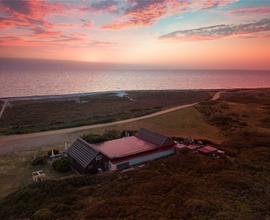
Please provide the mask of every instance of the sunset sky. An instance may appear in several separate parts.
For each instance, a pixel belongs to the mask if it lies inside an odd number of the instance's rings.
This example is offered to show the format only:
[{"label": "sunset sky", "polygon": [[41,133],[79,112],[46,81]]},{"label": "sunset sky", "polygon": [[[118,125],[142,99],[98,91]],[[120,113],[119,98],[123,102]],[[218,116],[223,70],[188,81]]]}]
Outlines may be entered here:
[{"label": "sunset sky", "polygon": [[160,66],[178,68],[235,68],[270,69],[270,0],[265,0],[95,0],[86,0],[82,1],[70,0],[65,1],[53,0],[26,1],[22,0],[0,0],[0,57],[16,57],[46,59],[86,61]]}]

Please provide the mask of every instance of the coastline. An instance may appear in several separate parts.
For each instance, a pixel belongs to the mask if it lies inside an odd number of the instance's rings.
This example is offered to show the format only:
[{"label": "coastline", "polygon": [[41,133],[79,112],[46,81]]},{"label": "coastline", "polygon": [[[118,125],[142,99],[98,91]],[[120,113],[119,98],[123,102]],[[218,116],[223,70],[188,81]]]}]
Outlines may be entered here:
[{"label": "coastline", "polygon": [[152,89],[132,90],[116,90],[102,91],[86,92],[78,93],[60,94],[44,95],[24,96],[18,96],[0,97],[0,101],[20,101],[41,100],[69,100],[78,99],[76,98],[91,96],[101,95],[108,94],[114,94],[117,96],[118,93],[138,92],[142,92],[147,91],[145,92],[152,91],[150,92],[158,91],[156,92],[165,91],[222,91],[220,90],[225,91],[246,90],[255,90],[259,89],[262,90],[266,89],[270,89],[270,87],[253,87],[245,88],[241,87],[237,87],[235,88],[222,88],[206,89],[202,88],[186,89]]}]

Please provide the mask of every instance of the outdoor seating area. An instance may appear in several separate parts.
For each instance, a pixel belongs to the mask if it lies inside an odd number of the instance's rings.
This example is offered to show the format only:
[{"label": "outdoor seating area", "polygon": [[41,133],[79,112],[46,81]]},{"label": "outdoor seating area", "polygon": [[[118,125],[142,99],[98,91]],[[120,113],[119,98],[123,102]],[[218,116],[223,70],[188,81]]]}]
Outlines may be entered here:
[{"label": "outdoor seating area", "polygon": [[183,140],[176,142],[175,149],[176,147],[177,152],[182,152],[183,150],[187,150],[191,151],[195,153],[199,153],[206,156],[217,158],[224,156],[225,156],[225,152],[223,150],[219,149],[215,146],[216,147],[212,146],[211,145],[200,140],[187,139],[183,139]]},{"label": "outdoor seating area", "polygon": [[47,180],[47,176],[46,175],[43,171],[44,170],[40,170],[32,172],[32,180],[35,182],[42,182],[46,180]]}]

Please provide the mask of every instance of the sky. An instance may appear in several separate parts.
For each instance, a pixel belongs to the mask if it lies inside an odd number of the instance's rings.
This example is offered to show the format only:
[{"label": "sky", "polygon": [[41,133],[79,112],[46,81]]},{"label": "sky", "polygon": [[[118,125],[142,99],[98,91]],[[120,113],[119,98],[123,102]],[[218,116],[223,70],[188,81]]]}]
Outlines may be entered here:
[{"label": "sky", "polygon": [[140,65],[151,65],[157,67],[186,68],[270,69],[270,0],[80,0],[0,0],[0,57],[25,58],[80,61]]}]

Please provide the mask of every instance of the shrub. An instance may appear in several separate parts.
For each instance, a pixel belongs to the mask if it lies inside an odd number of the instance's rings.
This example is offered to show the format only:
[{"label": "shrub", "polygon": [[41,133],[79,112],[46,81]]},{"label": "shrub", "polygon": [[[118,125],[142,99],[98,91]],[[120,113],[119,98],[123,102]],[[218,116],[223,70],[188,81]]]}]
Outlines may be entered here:
[{"label": "shrub", "polygon": [[121,137],[125,137],[128,133],[129,136],[132,136],[136,134],[138,132],[135,130],[123,130],[121,133]]},{"label": "shrub", "polygon": [[42,165],[46,163],[46,161],[44,157],[45,156],[41,156],[34,158],[32,162],[31,163],[33,166]]},{"label": "shrub", "polygon": [[103,135],[107,140],[111,140],[116,139],[121,137],[121,132],[116,130],[107,130]]},{"label": "shrub", "polygon": [[69,158],[65,157],[63,158],[62,158],[58,160],[54,161],[52,165],[54,169],[60,172],[67,172],[71,170],[70,166],[70,162]]},{"label": "shrub", "polygon": [[55,149],[53,149],[49,151],[48,152],[48,157],[49,157],[52,155],[52,150],[53,152],[55,154],[59,154],[59,150]]},{"label": "shrub", "polygon": [[189,199],[184,203],[184,206],[188,216],[199,216],[201,215],[208,216],[214,213],[215,211],[215,206],[209,202],[204,200],[196,199],[191,199],[193,198]]},{"label": "shrub", "polygon": [[105,137],[102,135],[93,134],[89,134],[87,135],[83,135],[82,138],[83,139],[88,142],[91,143],[99,143],[103,142],[107,140],[106,137]]},{"label": "shrub", "polygon": [[48,209],[46,208],[42,208],[44,209],[40,209],[33,214],[32,219],[35,220],[51,220],[55,219],[55,217],[53,213]]},{"label": "shrub", "polygon": [[103,135],[93,134],[91,134],[83,135],[82,138],[83,139],[88,142],[91,143],[99,143],[111,140],[121,138],[122,136],[120,135],[124,132],[120,133],[122,132],[115,130],[107,130]]}]

